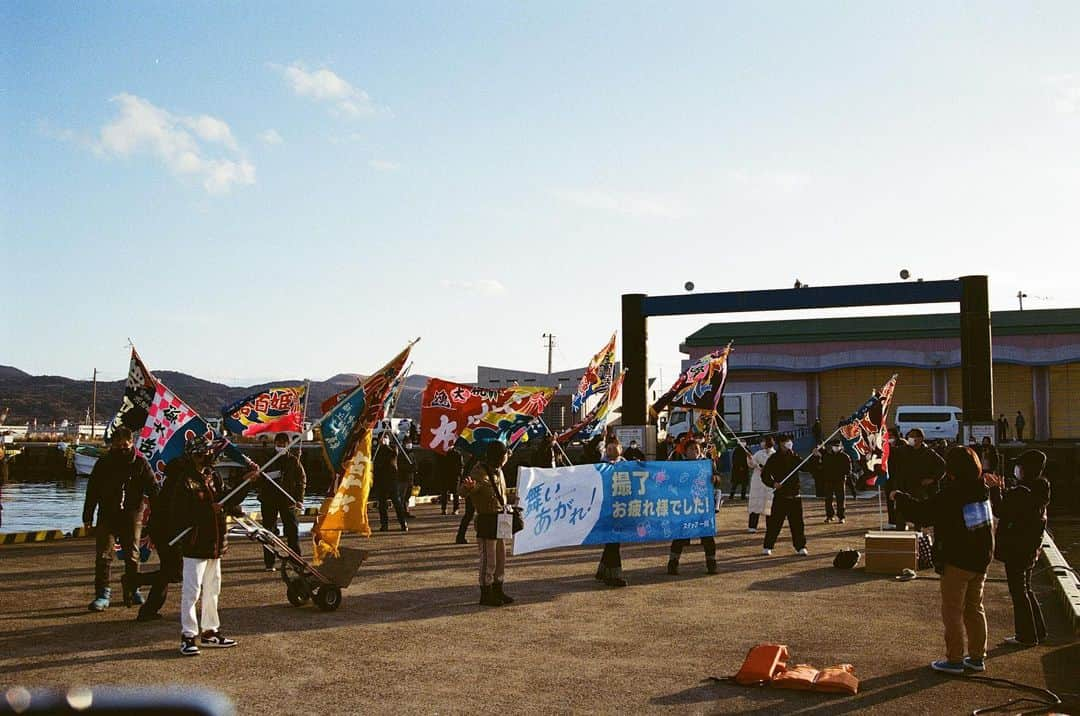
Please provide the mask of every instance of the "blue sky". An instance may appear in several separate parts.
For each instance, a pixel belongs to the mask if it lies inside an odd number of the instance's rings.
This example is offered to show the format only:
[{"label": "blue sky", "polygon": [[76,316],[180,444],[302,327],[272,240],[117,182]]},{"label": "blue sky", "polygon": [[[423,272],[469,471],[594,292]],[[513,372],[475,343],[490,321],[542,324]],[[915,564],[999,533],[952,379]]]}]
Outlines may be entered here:
[{"label": "blue sky", "polygon": [[[790,287],[796,277],[813,285],[893,281],[901,267],[929,279],[988,273],[994,309],[1016,308],[1016,291],[1028,292],[1027,309],[1080,306],[1075,274],[1080,207],[1080,4],[1074,3],[581,3],[102,3],[0,3],[0,301],[0,361],[34,373],[122,376],[130,336],[152,369],[176,369],[235,384],[373,370],[416,335],[416,372],[473,380],[477,363],[543,370],[545,331],[559,336],[555,367],[580,367],[618,325],[620,293],[678,293],[689,279],[702,291]],[[751,320],[748,315],[655,320],[649,325],[654,366],[670,382],[680,360],[677,343],[707,320]]]}]

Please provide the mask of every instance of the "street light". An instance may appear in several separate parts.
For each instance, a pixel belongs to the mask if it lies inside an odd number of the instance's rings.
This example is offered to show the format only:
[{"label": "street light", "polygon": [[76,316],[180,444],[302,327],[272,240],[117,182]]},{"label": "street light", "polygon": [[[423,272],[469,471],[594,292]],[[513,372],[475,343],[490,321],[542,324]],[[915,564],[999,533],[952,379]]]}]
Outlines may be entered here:
[{"label": "street light", "polygon": [[1019,310],[1022,311],[1023,309],[1023,299],[1029,296],[1021,290],[1019,290],[1016,296],[1019,302]]}]

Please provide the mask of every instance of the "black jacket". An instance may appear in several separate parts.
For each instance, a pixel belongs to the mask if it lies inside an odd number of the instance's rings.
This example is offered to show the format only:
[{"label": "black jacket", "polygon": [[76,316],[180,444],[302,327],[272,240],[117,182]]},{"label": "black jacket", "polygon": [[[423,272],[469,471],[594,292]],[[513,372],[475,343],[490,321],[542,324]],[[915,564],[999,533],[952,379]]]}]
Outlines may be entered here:
[{"label": "black jacket", "polygon": [[837,454],[827,450],[823,455],[811,458],[810,464],[818,473],[821,480],[825,482],[843,484],[851,472],[852,468],[851,458],[841,449]]},{"label": "black jacket", "polygon": [[[803,458],[793,451],[789,453],[781,448],[769,458],[762,471],[762,482],[768,487],[773,487],[779,482],[783,480],[802,462]],[[775,491],[774,498],[797,498],[800,490],[800,479],[796,473]]]},{"label": "black jacket", "polygon": [[416,469],[415,463],[413,462],[416,458],[412,455],[406,452],[402,447],[397,450],[397,473],[396,478],[399,483],[406,483],[410,485],[414,484]]},{"label": "black jacket", "polygon": [[923,485],[922,480],[927,479],[937,481],[943,476],[945,467],[944,461],[936,452],[925,445],[917,449],[904,444],[898,444],[890,451],[889,462],[890,482],[895,479],[894,489],[902,490],[912,497],[919,499],[923,498],[932,491],[932,486]]},{"label": "black jacket", "polygon": [[916,499],[903,492],[897,492],[896,502],[905,515],[911,515],[916,522],[933,525],[936,546],[940,551],[944,563],[975,573],[985,573],[994,553],[994,537],[992,529],[992,510],[990,500],[990,491],[981,479],[964,481],[946,478],[940,482],[938,492],[923,500]]},{"label": "black jacket", "polygon": [[303,501],[306,488],[306,473],[298,456],[290,451],[276,460],[266,471],[267,473],[280,472],[278,483],[292,498],[292,503],[276,488],[268,483],[265,477],[261,478],[258,484],[258,497],[261,504],[267,506],[275,506],[279,508],[291,508],[294,503]]},{"label": "black jacket", "polygon": [[92,523],[96,509],[99,524],[113,525],[122,520],[134,520],[138,516],[144,496],[151,498],[157,494],[158,488],[152,469],[144,456],[134,451],[120,453],[110,450],[96,462],[89,478],[84,501],[83,516],[84,525]]},{"label": "black jacket", "polygon": [[397,481],[398,466],[397,451],[394,446],[379,445],[376,449],[376,453],[374,458],[373,477],[374,485],[385,487],[393,486]]},{"label": "black jacket", "polygon": [[747,453],[740,444],[733,449],[731,456],[731,478],[734,483],[739,484],[749,481],[750,469],[747,461],[748,457]]},{"label": "black jacket", "polygon": [[200,559],[219,559],[227,549],[226,528],[226,513],[235,509],[248,490],[240,490],[224,507],[217,504],[227,493],[227,489],[218,473],[210,468],[201,473],[191,458],[185,455],[170,462],[166,468],[167,480],[171,477],[177,481],[168,508],[170,528],[178,532],[188,527],[193,528],[179,543],[184,557]]},{"label": "black jacket", "polygon": [[1033,565],[1037,557],[1047,520],[1046,510],[1050,500],[1050,484],[1043,476],[1032,480],[1024,480],[1014,487],[1005,491],[1000,500],[1000,506],[994,505],[999,519],[996,537],[995,558],[1005,562]]},{"label": "black jacket", "polygon": [[464,461],[461,453],[456,450],[452,450],[443,455],[437,455],[435,460],[437,480],[442,491],[455,492],[463,474]]}]

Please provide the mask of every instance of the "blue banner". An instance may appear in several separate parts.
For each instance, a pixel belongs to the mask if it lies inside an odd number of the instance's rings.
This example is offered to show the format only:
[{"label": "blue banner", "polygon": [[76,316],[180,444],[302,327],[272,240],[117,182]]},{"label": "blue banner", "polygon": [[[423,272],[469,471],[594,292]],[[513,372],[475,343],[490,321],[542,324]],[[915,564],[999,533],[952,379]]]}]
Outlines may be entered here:
[{"label": "blue banner", "polygon": [[711,463],[707,460],[693,461],[649,462],[627,461],[553,468],[520,468],[518,475],[518,494],[524,517],[525,528],[515,535],[513,553],[517,555],[557,547],[616,542],[653,542],[715,535],[715,525]]}]

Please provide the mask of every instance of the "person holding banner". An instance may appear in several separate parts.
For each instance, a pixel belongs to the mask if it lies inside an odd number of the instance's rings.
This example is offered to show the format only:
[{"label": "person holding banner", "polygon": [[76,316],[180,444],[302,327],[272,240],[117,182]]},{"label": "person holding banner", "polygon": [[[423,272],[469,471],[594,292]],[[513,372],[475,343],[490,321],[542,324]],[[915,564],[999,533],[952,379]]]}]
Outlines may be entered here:
[{"label": "person holding banner", "polygon": [[[596,574],[595,578],[608,586],[618,588],[627,587],[628,583],[623,574],[620,550],[620,543],[605,543]],[[616,463],[625,461],[621,454],[621,444],[617,437],[613,436],[605,442],[603,463]]]},{"label": "person holding banner", "polygon": [[[684,539],[673,540],[670,547],[670,554],[667,569],[668,575],[679,575],[679,562],[683,549],[690,544],[691,539]],[[715,536],[703,536],[701,540],[705,555],[707,574],[717,574],[716,549]],[[681,460],[695,461],[703,458],[701,445],[696,441],[691,441],[686,446]]]},{"label": "person holding banner", "polygon": [[476,511],[476,532],[479,551],[479,578],[481,591],[480,606],[500,606],[515,602],[503,589],[506,555],[505,538],[499,537],[499,517],[507,514],[507,489],[502,469],[508,461],[509,454],[505,444],[496,440],[488,444],[484,460],[477,463],[470,477],[464,479],[461,486],[471,499]]},{"label": "person holding banner", "polygon": [[[200,654],[200,644],[205,647],[224,648],[236,646],[237,642],[221,635],[218,604],[221,582],[221,558],[227,548],[226,527],[226,511],[234,511],[248,490],[239,490],[225,506],[218,504],[225,492],[224,480],[212,468],[214,453],[210,443],[205,437],[191,436],[185,443],[185,452],[179,470],[180,482],[175,496],[169,506],[172,526],[188,525],[192,527],[180,542],[183,556],[183,576],[181,606],[182,635],[180,653],[186,657]],[[259,472],[256,465],[241,477],[249,484],[257,479]],[[201,622],[196,610],[196,601],[201,596]]]},{"label": "person holding banner", "polygon": [[802,504],[800,496],[800,483],[797,471],[803,460],[793,449],[793,439],[785,434],[781,439],[779,450],[768,459],[762,472],[762,481],[765,486],[775,490],[771,509],[766,521],[766,531],[763,548],[763,555],[770,555],[785,521],[789,523],[794,548],[797,554],[804,556],[809,554],[806,548],[806,540]]},{"label": "person holding banner", "polygon": [[752,471],[747,509],[749,514],[748,525],[748,533],[755,533],[758,527],[760,515],[768,517],[771,512],[773,497],[772,491],[766,487],[762,479],[762,474],[765,466],[770,457],[775,453],[774,440],[772,436],[765,436],[762,448],[754,453],[749,461]]}]

